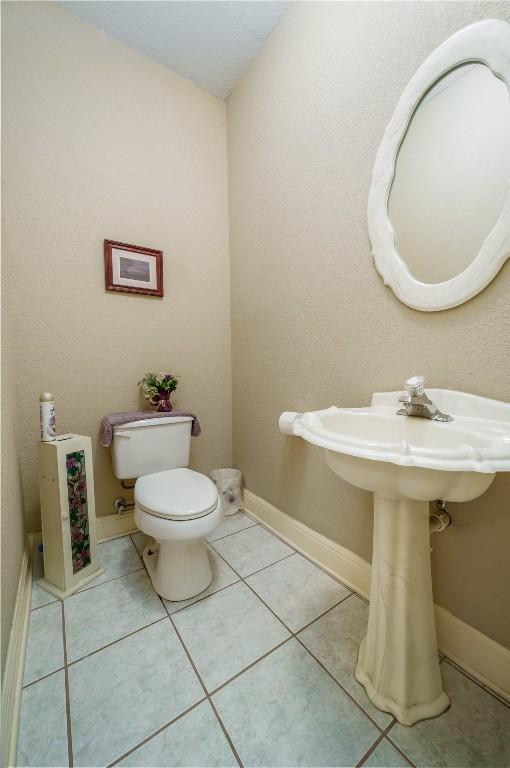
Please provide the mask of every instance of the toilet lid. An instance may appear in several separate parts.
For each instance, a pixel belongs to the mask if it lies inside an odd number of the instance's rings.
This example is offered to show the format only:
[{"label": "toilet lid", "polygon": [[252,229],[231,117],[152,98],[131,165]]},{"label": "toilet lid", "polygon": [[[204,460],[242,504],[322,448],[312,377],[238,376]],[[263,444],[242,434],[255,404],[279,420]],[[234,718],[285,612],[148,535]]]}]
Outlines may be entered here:
[{"label": "toilet lid", "polygon": [[198,518],[207,514],[216,507],[218,500],[217,488],[211,480],[204,475],[185,468],[179,468],[143,476],[137,479],[135,487],[135,503],[146,512],[156,516],[174,520],[185,520]]}]

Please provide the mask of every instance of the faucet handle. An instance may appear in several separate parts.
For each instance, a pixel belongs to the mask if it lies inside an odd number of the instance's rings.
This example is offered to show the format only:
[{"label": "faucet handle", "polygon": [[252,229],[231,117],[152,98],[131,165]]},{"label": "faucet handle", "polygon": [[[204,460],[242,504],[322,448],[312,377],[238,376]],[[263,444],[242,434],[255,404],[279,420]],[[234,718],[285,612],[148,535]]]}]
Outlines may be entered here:
[{"label": "faucet handle", "polygon": [[406,381],[405,386],[407,392],[410,397],[417,396],[422,396],[424,393],[424,385],[425,381],[423,376],[414,376]]}]

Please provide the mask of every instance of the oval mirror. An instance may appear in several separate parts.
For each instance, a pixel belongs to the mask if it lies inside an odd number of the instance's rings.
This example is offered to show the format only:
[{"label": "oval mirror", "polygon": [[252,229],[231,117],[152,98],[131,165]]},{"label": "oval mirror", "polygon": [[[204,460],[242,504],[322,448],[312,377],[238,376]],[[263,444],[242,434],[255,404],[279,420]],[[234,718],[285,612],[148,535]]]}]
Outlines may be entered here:
[{"label": "oval mirror", "polygon": [[377,155],[369,201],[369,226],[375,263],[384,280],[403,302],[415,308],[430,311],[444,309],[462,303],[480,291],[495,275],[510,253],[510,25],[500,21],[484,21],[462,30],[439,47],[420,68],[403,93]]},{"label": "oval mirror", "polygon": [[482,63],[463,64],[442,77],[423,98],[416,109],[398,153],[388,207],[390,221],[394,230],[396,248],[413,277],[424,283],[441,283],[458,275],[472,263],[495,224],[503,208],[510,178],[510,98],[505,84]]}]

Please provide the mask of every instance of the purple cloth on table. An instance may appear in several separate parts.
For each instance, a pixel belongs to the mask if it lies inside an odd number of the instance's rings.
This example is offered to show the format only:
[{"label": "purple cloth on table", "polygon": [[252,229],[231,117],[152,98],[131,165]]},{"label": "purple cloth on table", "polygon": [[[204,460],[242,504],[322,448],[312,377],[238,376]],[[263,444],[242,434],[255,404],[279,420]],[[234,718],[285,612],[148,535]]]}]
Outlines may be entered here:
[{"label": "purple cloth on table", "polygon": [[113,427],[139,420],[186,416],[193,418],[191,433],[192,436],[199,436],[202,430],[197,416],[191,413],[179,410],[174,410],[169,412],[147,411],[143,411],[123,412],[111,414],[104,416],[101,423],[102,433],[102,445],[109,448],[113,438]]}]

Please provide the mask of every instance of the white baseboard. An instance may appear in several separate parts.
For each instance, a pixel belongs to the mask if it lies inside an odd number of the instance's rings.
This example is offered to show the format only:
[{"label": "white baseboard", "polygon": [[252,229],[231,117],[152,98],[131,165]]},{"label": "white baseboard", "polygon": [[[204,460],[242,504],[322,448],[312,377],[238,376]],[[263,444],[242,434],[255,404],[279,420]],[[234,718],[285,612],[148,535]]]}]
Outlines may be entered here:
[{"label": "white baseboard", "polygon": [[249,512],[291,545],[305,554],[309,558],[335,577],[341,579],[343,583],[362,596],[368,599],[370,590],[370,579],[371,567],[369,563],[351,551],[336,543],[286,514],[269,503],[248,490],[244,490],[243,498],[246,507]]},{"label": "white baseboard", "polygon": [[[371,565],[364,559],[299,522],[250,491],[244,490],[244,501],[247,511],[255,518],[277,534],[284,540],[363,597],[369,598]],[[510,651],[456,617],[437,604],[435,610],[439,651],[484,685],[505,699],[510,700]]]},{"label": "white baseboard", "polygon": [[120,515],[116,514],[100,517],[96,517],[96,529],[99,542],[120,537],[137,531],[138,530],[134,522],[134,512],[130,512]]},{"label": "white baseboard", "polygon": [[484,685],[492,690],[506,700],[510,700],[510,651],[474,628],[456,617],[447,610],[435,604],[436,627],[439,648],[444,655]]},{"label": "white baseboard", "polygon": [[32,579],[31,556],[33,541],[32,536],[28,536],[26,542],[21,564],[19,580],[11,629],[2,684],[2,700],[1,704],[2,720],[2,757],[4,766],[14,766],[16,762],[17,739],[27,634],[30,608]]}]

